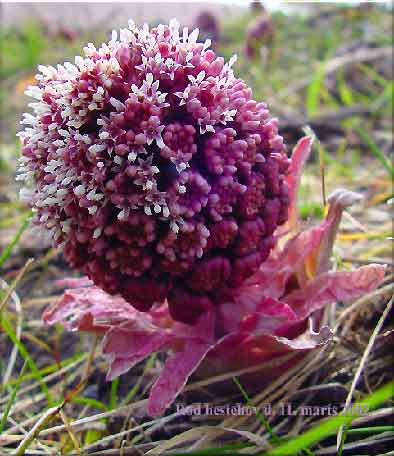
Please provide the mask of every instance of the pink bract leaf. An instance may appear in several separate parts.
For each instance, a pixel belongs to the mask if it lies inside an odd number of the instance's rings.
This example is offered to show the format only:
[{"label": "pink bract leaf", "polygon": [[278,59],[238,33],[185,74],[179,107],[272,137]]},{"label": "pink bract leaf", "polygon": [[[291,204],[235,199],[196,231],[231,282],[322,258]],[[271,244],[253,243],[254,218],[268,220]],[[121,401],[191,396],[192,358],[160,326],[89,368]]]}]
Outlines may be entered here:
[{"label": "pink bract leaf", "polygon": [[316,333],[310,326],[306,329],[302,330],[298,330],[294,337],[290,337],[280,336],[266,332],[253,334],[247,330],[236,331],[223,337],[217,343],[208,354],[209,359],[214,365],[219,366],[219,365],[240,368],[264,362],[276,357],[293,351],[300,352],[313,349],[328,342],[332,336],[331,330],[326,326],[321,328]]},{"label": "pink bract leaf", "polygon": [[244,284],[241,290],[246,290],[252,285],[256,285],[260,287],[264,290],[264,294],[277,299],[281,297],[285,291],[287,282],[292,275],[302,270],[305,258],[314,250],[318,248],[323,237],[325,231],[328,227],[326,220],[319,225],[308,230],[300,233],[288,241],[282,251],[273,256],[261,265],[258,271],[249,279]]},{"label": "pink bract leaf", "polygon": [[138,313],[138,318],[121,326],[116,326],[109,329],[106,334],[103,341],[103,354],[108,356],[110,364],[110,369],[107,375],[107,379],[111,380],[125,372],[154,352],[163,349],[167,349],[176,344],[183,343],[187,340],[204,340],[212,339],[213,335],[213,327],[212,314],[203,315],[196,323],[196,325],[191,327],[177,322],[173,323],[169,329],[161,327],[164,309],[161,309],[161,315],[151,315],[144,313]]},{"label": "pink bract leaf", "polygon": [[[262,299],[261,305],[262,309],[256,312],[248,314],[242,321],[239,326],[239,332],[247,332],[253,335],[261,333],[267,333],[274,334],[276,330],[285,324],[297,321],[297,316],[291,308],[287,304],[276,301],[269,298]],[[267,305],[266,309],[263,307]]]},{"label": "pink bract leaf", "polygon": [[246,331],[255,332],[259,331],[268,332],[273,332],[283,324],[297,320],[297,316],[291,308],[285,303],[263,295],[264,289],[257,287],[250,287],[251,293],[248,295],[246,288],[241,296],[235,296],[233,302],[229,302],[222,305],[219,310],[220,324],[223,333],[228,333],[236,331]]},{"label": "pink bract leaf", "polygon": [[323,237],[314,260],[314,274],[318,274],[329,271],[330,266],[330,259],[333,247],[343,212],[347,208],[359,202],[363,198],[360,194],[343,189],[337,189],[328,197],[329,211],[326,218],[327,224]]},{"label": "pink bract leaf", "polygon": [[[245,282],[244,286],[239,290],[248,289],[253,284],[263,288],[267,296],[278,298],[284,294],[288,280],[293,275],[297,276],[299,286],[303,287],[308,278],[308,274],[319,274],[328,270],[333,246],[341,218],[344,209],[359,201],[362,197],[356,193],[340,189],[329,196],[330,208],[326,219],[317,226],[300,233],[289,240],[281,252],[273,252],[270,259],[263,263],[257,272]],[[307,267],[312,268],[312,271],[306,271]]]},{"label": "pink bract leaf", "polygon": [[312,136],[307,136],[300,139],[293,150],[291,158],[291,162],[288,174],[286,178],[286,181],[289,187],[289,208],[288,212],[289,216],[288,223],[291,228],[296,228],[298,221],[297,200],[299,185],[300,185],[301,175],[303,168],[310,154],[312,146],[313,140]]},{"label": "pink bract leaf", "polygon": [[297,314],[300,319],[304,318],[328,303],[340,300],[346,300],[357,297],[372,291],[377,287],[384,278],[385,270],[385,266],[379,265],[368,265],[353,271],[332,272],[323,274],[308,282],[306,286],[302,289],[294,291],[287,296],[285,300]]},{"label": "pink bract leaf", "polygon": [[106,375],[106,380],[111,381],[132,369],[135,365],[144,360],[148,356],[156,350],[151,350],[153,351],[145,355],[141,355],[140,357],[120,358],[109,359],[109,368]]},{"label": "pink bract leaf", "polygon": [[282,336],[278,336],[270,334],[265,334],[255,337],[247,339],[244,343],[244,348],[250,350],[254,346],[261,350],[261,355],[265,353],[267,355],[271,353],[279,354],[295,350],[297,351],[302,350],[311,350],[328,342],[332,336],[332,331],[326,325],[317,332],[313,331],[310,327],[298,336],[293,338],[289,338]]},{"label": "pink bract leaf", "polygon": [[[145,313],[138,313],[138,318],[123,325],[114,327],[108,330],[103,341],[103,354],[109,358],[110,367],[106,379],[111,380],[127,371],[155,351],[175,349],[180,357],[175,356],[176,360],[185,365],[177,370],[177,379],[173,378],[168,379],[167,376],[173,377],[173,369],[163,368],[158,389],[163,398],[174,398],[166,405],[156,405],[158,415],[164,410],[159,407],[170,405],[177,393],[177,383],[181,389],[186,382],[189,376],[198,365],[204,356],[202,347],[210,347],[214,342],[214,327],[215,319],[212,311],[202,315],[192,327],[175,321],[168,329],[159,326],[165,316],[165,309],[160,309],[156,314],[152,311],[152,316]],[[182,360],[190,355],[196,365],[187,364]],[[166,363],[172,364],[171,357]]]},{"label": "pink bract leaf", "polygon": [[179,340],[198,340],[208,342],[214,341],[215,326],[216,318],[216,313],[213,308],[209,310],[209,311],[201,315],[196,322],[192,325],[185,324],[180,322],[174,322],[171,330],[173,338]]},{"label": "pink bract leaf", "polygon": [[197,368],[213,345],[208,343],[200,342],[187,342],[183,350],[176,353],[166,361],[165,365],[158,379],[151,389],[147,412],[152,416],[156,416],[162,414],[169,405],[172,404],[187,382],[188,378]]},{"label": "pink bract leaf", "polygon": [[172,340],[168,331],[158,328],[142,330],[134,327],[136,325],[125,325],[111,328],[106,334],[103,341],[103,354],[108,356],[110,364],[110,368],[107,374],[107,379],[112,380],[116,377],[126,372],[138,363],[154,352],[159,350],[166,346]]},{"label": "pink bract leaf", "polygon": [[95,331],[105,331],[109,326],[122,322],[126,319],[132,318],[136,315],[137,311],[121,297],[115,296],[110,296],[98,287],[92,286],[93,287],[79,288],[65,291],[62,297],[45,311],[43,315],[43,321],[47,324],[62,323],[68,330]]}]

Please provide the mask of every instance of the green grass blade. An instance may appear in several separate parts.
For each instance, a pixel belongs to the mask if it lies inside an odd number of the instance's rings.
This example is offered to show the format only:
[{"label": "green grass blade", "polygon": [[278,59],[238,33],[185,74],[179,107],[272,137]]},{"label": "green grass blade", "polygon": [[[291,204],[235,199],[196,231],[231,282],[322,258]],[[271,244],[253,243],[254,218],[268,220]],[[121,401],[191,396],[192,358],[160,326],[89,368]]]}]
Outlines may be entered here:
[{"label": "green grass blade", "polygon": [[381,94],[374,100],[371,106],[372,106],[373,111],[377,111],[383,108],[387,103],[387,107],[391,112],[393,111],[394,91],[394,83],[392,82],[388,84]]},{"label": "green grass blade", "polygon": [[382,164],[392,178],[394,177],[394,167],[391,165],[389,160],[366,132],[359,127],[356,130],[357,132],[365,143],[369,146],[370,150],[375,156]]},{"label": "green grass blade", "polygon": [[[58,363],[53,364],[39,369],[40,376],[45,376],[50,374],[60,369],[69,365],[78,360],[81,360],[86,357],[86,353],[79,353],[63,360]],[[17,379],[12,379],[8,381],[5,385],[0,385],[0,392],[5,389],[10,387],[18,382],[19,378]],[[20,382],[24,382],[36,377],[34,373],[29,373],[24,375],[20,378]]]},{"label": "green grass blade", "polygon": [[30,355],[27,349],[23,343],[18,339],[14,330],[12,326],[9,321],[5,318],[4,314],[0,316],[0,323],[3,329],[8,336],[11,340],[18,348],[19,353],[25,360],[29,368],[38,382],[39,382],[43,393],[45,394],[48,404],[48,405],[52,406],[54,402],[50,392],[47,386],[44,381],[41,373],[33,359]]},{"label": "green grass blade", "polygon": [[11,408],[15,401],[16,395],[19,389],[21,382],[21,380],[27,365],[27,361],[25,361],[23,365],[19,375],[16,381],[16,383],[11,393],[5,409],[1,417],[0,424],[0,435],[1,435],[5,427]]},{"label": "green grass blade", "polygon": [[350,106],[355,103],[354,102],[354,98],[351,90],[347,85],[344,77],[343,72],[339,72],[338,75],[337,79],[338,83],[338,89],[341,100],[345,106]]},{"label": "green grass blade", "polygon": [[0,256],[0,267],[2,266],[9,257],[11,255],[12,251],[19,241],[23,233],[27,228],[30,222],[32,215],[32,211],[29,211],[23,223],[17,232],[15,236],[11,242],[7,245],[3,251]]},{"label": "green grass blade", "polygon": [[72,398],[71,402],[77,404],[83,405],[87,405],[93,408],[95,408],[99,410],[106,411],[108,410],[108,407],[102,402],[93,398],[76,396]]},{"label": "green grass blade", "polygon": [[307,93],[306,104],[306,109],[308,117],[313,117],[317,112],[319,101],[321,91],[324,79],[325,73],[325,63],[320,63],[317,68],[315,75],[308,87]]},{"label": "green grass blade", "polygon": [[361,71],[365,74],[372,80],[383,87],[384,89],[389,83],[390,85],[390,80],[386,79],[383,77],[376,71],[371,67],[365,64],[361,63],[358,66]]},{"label": "green grass blade", "polygon": [[143,379],[146,373],[152,368],[157,356],[157,353],[153,353],[148,359],[146,363],[142,374],[138,380],[130,391],[123,400],[122,400],[120,405],[122,406],[127,404],[133,399],[141,385]]},{"label": "green grass blade", "polygon": [[[268,421],[260,412],[256,412],[256,415],[262,425],[265,427],[266,431],[270,434],[271,438],[274,443],[278,443],[280,442],[280,438],[275,434]],[[244,398],[248,406],[252,406],[253,405],[246,391],[243,386],[238,379],[239,378],[233,377],[233,380],[235,384],[236,384]]]},{"label": "green grass blade", "polygon": [[373,426],[371,427],[363,428],[359,428],[349,429],[347,432],[348,435],[369,434],[375,434],[383,432],[394,432],[394,426]]},{"label": "green grass blade", "polygon": [[111,382],[110,396],[109,401],[109,410],[115,409],[117,406],[118,399],[118,395],[119,381],[120,381],[119,377],[118,377]]}]

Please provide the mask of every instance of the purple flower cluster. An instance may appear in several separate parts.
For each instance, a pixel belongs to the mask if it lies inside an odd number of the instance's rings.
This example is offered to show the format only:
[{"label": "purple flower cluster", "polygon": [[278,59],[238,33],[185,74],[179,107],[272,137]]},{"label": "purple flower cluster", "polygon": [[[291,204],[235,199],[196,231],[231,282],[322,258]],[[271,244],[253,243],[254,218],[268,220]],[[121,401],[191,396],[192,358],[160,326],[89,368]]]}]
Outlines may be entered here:
[{"label": "purple flower cluster", "polygon": [[190,323],[219,299],[226,290],[239,285],[254,272],[267,257],[274,243],[273,231],[287,219],[288,190],[285,180],[289,162],[276,120],[271,118],[266,104],[253,101],[251,89],[232,73],[233,58],[227,63],[208,48],[211,42],[197,43],[198,31],[180,30],[177,20],[150,30],[146,25],[138,29],[131,21],[128,28],[113,33],[111,40],[97,49],[91,43],[84,49],[85,57],[75,57],[75,64],[67,63],[53,67],[39,67],[38,84],[28,89],[27,94],[33,97],[33,114],[25,114],[22,123],[26,127],[20,134],[23,145],[19,179],[26,183],[20,194],[35,210],[35,222],[46,228],[55,246],[61,246],[69,263],[85,272],[95,284],[111,294],[120,294],[137,309],[147,311],[153,304],[167,300],[173,319]]}]

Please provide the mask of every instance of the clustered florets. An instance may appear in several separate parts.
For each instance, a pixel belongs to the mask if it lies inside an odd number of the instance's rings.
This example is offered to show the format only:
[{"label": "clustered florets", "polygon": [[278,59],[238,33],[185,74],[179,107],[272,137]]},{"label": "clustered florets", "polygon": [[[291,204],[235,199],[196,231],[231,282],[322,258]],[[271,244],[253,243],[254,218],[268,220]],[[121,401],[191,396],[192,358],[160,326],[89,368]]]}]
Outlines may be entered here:
[{"label": "clustered florets", "polygon": [[190,323],[225,290],[237,286],[254,272],[267,257],[274,243],[273,232],[287,218],[288,190],[284,179],[288,166],[282,138],[278,135],[277,120],[271,118],[266,105],[252,100],[252,92],[241,79],[235,78],[231,68],[236,58],[227,63],[210,49],[210,42],[197,43],[198,28],[189,34],[186,27],[180,34],[178,21],[173,20],[150,30],[146,25],[140,30],[130,21],[129,28],[114,32],[110,41],[97,49],[91,43],[84,49],[85,57],[75,57],[75,65],[68,63],[55,67],[39,67],[38,84],[26,92],[37,101],[30,104],[35,114],[24,114],[25,130],[20,133],[23,145],[19,179],[27,183],[21,194],[34,209],[36,222],[45,227],[56,245],[62,247],[66,258],[73,266],[81,269],[100,287],[111,294],[120,294],[139,310],[147,310],[155,303],[167,298],[173,318]]}]

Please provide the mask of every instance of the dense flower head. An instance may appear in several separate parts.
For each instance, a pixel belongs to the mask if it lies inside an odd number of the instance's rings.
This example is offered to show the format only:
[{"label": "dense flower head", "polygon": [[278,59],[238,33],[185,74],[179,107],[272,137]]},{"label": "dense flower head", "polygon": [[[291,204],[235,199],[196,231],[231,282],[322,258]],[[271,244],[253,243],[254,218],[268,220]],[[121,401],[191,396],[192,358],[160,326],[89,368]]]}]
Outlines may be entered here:
[{"label": "dense flower head", "polygon": [[35,221],[46,229],[54,244],[63,248],[64,255],[71,265],[80,269],[98,286],[110,294],[117,294],[143,312],[166,299],[174,319],[190,323],[217,301],[221,291],[238,286],[258,269],[274,245],[273,231],[286,220],[288,211],[288,190],[285,178],[289,163],[276,119],[271,118],[266,104],[253,101],[251,89],[232,73],[233,58],[227,63],[208,48],[211,42],[197,43],[198,31],[181,30],[176,19],[150,30],[147,24],[138,29],[131,21],[128,29],[113,32],[111,40],[97,49],[91,44],[84,48],[85,57],[75,57],[75,64],[67,63],[53,67],[39,67],[38,84],[28,89],[27,94],[36,99],[31,105],[34,113],[24,115],[25,130],[20,133],[23,145],[19,179],[27,184],[20,192],[36,212]]}]

